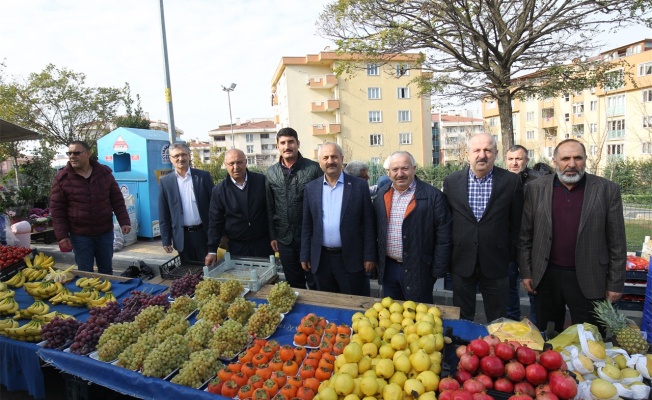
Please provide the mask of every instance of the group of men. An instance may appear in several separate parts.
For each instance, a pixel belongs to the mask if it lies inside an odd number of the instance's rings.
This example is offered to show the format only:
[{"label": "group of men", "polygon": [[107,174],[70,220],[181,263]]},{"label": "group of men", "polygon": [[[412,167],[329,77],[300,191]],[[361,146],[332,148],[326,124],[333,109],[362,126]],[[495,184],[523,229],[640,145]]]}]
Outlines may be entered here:
[{"label": "group of men", "polygon": [[[586,150],[580,142],[568,138],[557,145],[553,157],[555,173],[546,174],[527,168],[527,150],[520,145],[508,149],[505,170],[494,165],[498,151],[494,137],[485,133],[472,136],[466,141],[469,166],[444,178],[442,191],[416,177],[416,160],[406,151],[393,152],[384,164],[390,183],[368,187],[366,168],[353,162],[346,173],[342,148],[334,142],[321,144],[316,162],[301,156],[297,131],[285,127],[276,134],[279,159],[264,175],[247,170],[246,154],[236,148],[225,152],[224,166],[229,175],[215,187],[209,173],[190,167],[190,149],[183,143],[172,144],[168,151],[175,170],[160,179],[159,214],[162,242],[167,253],[176,248],[184,261],[214,265],[217,249],[224,236],[233,255],[265,257],[278,251],[286,279],[291,286],[358,295],[369,295],[369,273],[376,269],[383,296],[431,304],[435,281],[450,272],[454,305],[460,307],[462,319],[474,320],[477,290],[482,294],[487,321],[505,317],[520,320],[519,275],[525,290],[532,296],[532,318],[542,330],[552,320],[558,332],[563,329],[567,306],[573,322],[595,322],[592,301],[606,299],[617,301],[623,292],[626,254],[623,212],[619,187],[610,181],[585,172]],[[124,233],[129,231],[128,217],[116,183],[106,179],[105,167],[87,159],[91,151],[79,143],[72,143],[68,154],[71,162],[55,178],[51,203],[57,237],[64,246],[70,239],[76,251],[105,226],[95,218],[100,209],[115,213]],[[90,190],[99,194],[95,203],[82,207],[70,205],[80,190]],[[80,228],[77,223],[86,216],[92,222]]]}]

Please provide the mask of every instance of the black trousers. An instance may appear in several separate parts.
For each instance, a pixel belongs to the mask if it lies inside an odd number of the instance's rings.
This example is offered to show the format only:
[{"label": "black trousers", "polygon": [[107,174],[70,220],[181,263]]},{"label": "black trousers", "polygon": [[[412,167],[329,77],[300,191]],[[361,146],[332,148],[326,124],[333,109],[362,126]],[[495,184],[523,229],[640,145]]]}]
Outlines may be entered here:
[{"label": "black trousers", "polygon": [[604,329],[593,314],[594,307],[593,302],[605,298],[588,299],[582,294],[574,268],[563,268],[555,266],[549,264],[541,281],[535,289],[537,293],[535,302],[537,327],[542,331],[546,330],[548,321],[554,322],[556,331],[560,333],[564,330],[567,306],[570,312],[571,323],[575,324],[587,322],[597,326],[604,336]]},{"label": "black trousers", "polygon": [[205,258],[208,253],[208,248],[207,244],[208,242],[207,235],[204,229],[200,229],[192,232],[184,231],[184,251],[179,252],[182,263],[204,264]]},{"label": "black trousers", "polygon": [[488,324],[497,319],[506,317],[506,312],[509,295],[509,276],[498,278],[487,278],[482,273],[478,261],[476,261],[474,272],[470,277],[463,277],[454,273],[451,273],[453,289],[453,302],[454,306],[460,307],[460,318],[473,321],[475,317],[476,307],[476,296],[478,285],[482,296],[485,314]]},{"label": "black trousers", "polygon": [[278,246],[279,254],[283,269],[286,281],[290,284],[291,287],[305,289],[316,289],[314,277],[312,273],[308,271],[304,271],[301,266],[300,259],[301,243],[298,241],[293,241],[289,246],[278,242]]},{"label": "black trousers", "polygon": [[341,253],[329,253],[322,250],[318,269],[315,274],[315,282],[319,291],[323,291],[363,296],[365,293],[365,282],[368,278],[366,277],[364,269],[354,273],[347,272],[343,265],[343,258]]}]

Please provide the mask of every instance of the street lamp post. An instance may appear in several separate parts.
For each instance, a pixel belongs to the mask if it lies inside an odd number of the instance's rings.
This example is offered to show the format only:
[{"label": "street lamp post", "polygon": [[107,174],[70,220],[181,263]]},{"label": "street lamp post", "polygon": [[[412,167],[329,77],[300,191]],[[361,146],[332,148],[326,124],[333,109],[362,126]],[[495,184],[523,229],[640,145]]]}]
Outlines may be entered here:
[{"label": "street lamp post", "polygon": [[229,109],[230,124],[231,128],[232,144],[232,149],[235,148],[234,143],[234,133],[232,115],[230,97],[230,93],[235,89],[236,85],[235,83],[231,83],[230,87],[228,87],[222,86],[223,91],[227,92],[228,101]]}]

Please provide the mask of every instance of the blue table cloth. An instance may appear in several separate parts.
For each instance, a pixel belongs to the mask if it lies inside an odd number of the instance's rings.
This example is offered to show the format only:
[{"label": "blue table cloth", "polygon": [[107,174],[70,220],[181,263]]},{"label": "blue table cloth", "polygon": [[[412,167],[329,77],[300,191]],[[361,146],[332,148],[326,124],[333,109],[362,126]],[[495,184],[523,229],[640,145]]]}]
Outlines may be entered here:
[{"label": "blue table cloth", "polygon": [[[42,348],[35,344],[17,341],[0,335],[0,384],[4,385],[9,391],[17,391],[22,390],[26,391],[36,399],[45,399],[45,393],[44,380],[37,351]],[[132,289],[153,294],[161,293],[167,290],[167,286],[145,283],[140,279],[131,279],[123,282],[112,281],[112,290],[118,301],[128,297]],[[72,307],[64,305],[49,306],[51,311],[56,311],[72,315],[80,321],[86,321],[89,315],[89,310],[84,307]],[[24,289],[15,289],[15,298],[22,310],[33,304],[34,299],[26,293]],[[65,285],[70,289],[76,291],[81,290],[75,286],[75,280]],[[21,320],[21,325],[28,321]]]}]

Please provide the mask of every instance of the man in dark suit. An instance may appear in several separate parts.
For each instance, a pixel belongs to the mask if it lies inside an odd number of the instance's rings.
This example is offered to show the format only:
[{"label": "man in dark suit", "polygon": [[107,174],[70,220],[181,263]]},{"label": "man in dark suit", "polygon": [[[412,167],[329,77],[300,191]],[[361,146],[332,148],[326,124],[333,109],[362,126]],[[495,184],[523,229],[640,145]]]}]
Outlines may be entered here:
[{"label": "man in dark suit", "polygon": [[190,168],[190,150],[184,143],[174,143],[169,148],[169,155],[175,170],[159,179],[161,187],[158,200],[159,212],[159,222],[161,234],[162,244],[166,252],[171,253],[174,247],[180,254],[182,262],[194,262],[203,263],[208,252],[207,242],[208,214],[211,192],[213,188],[212,176],[206,171]]},{"label": "man in dark suit", "polygon": [[416,178],[416,163],[412,155],[405,151],[396,151],[386,161],[388,174],[392,183],[379,188],[374,205],[378,226],[378,241],[379,281],[383,289],[383,296],[399,300],[410,300],[423,303],[433,303],[433,288],[437,279],[445,276],[449,268],[452,244],[451,239],[452,220],[444,195],[436,188]]},{"label": "man in dark suit", "polygon": [[557,175],[547,175],[528,184],[525,188],[525,201],[522,224],[518,241],[520,271],[523,285],[528,292],[536,295],[537,327],[545,330],[548,321],[554,322],[556,331],[561,332],[564,328],[566,310],[568,306],[573,324],[588,322],[601,327],[592,312],[594,301],[606,299],[614,303],[621,297],[625,281],[626,245],[622,201],[619,186],[603,178],[585,173],[586,150],[583,144],[572,138],[559,143],[553,152],[553,160]]},{"label": "man in dark suit", "polygon": [[252,172],[247,169],[247,160],[244,152],[238,149],[232,149],[226,152],[224,160],[224,166],[228,173],[227,177],[214,188],[212,193],[209,212],[208,243],[209,252],[205,260],[205,265],[213,265],[216,260],[216,251],[223,235],[229,238],[229,253],[234,256],[263,257],[267,258],[275,253],[270,244],[265,193],[265,176],[261,174]]},{"label": "man in dark suit", "polygon": [[451,266],[454,305],[460,308],[461,318],[471,320],[475,318],[476,292],[478,284],[482,295],[487,322],[506,316],[509,288],[508,269],[510,262],[516,262],[516,247],[523,204],[523,186],[519,177],[503,169],[494,166],[497,153],[497,146],[493,136],[483,133],[470,137],[467,144],[469,167],[447,176],[442,186],[453,216],[453,250]]},{"label": "man in dark suit", "polygon": [[375,225],[372,204],[368,185],[366,181],[343,173],[343,159],[341,147],[334,143],[324,143],[318,151],[318,161],[325,176],[312,181],[305,187],[304,194],[301,252],[300,254],[302,269],[313,272],[318,290],[357,295],[364,295],[366,273],[375,268],[376,248]]}]

